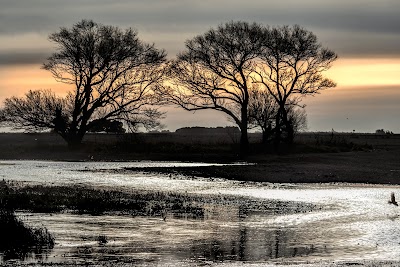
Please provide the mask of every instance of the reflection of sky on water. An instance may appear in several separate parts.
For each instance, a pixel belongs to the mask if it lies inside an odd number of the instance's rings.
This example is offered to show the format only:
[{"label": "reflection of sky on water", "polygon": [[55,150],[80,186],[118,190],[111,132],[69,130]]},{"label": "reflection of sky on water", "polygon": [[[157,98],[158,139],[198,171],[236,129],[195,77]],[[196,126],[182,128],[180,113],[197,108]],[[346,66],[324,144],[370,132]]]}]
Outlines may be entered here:
[{"label": "reflection of sky on water", "polygon": [[99,172],[94,173],[89,171],[100,169],[104,170],[108,169],[112,170],[119,169],[126,167],[144,167],[153,166],[157,167],[188,166],[202,166],[217,165],[219,164],[195,163],[171,162],[74,162],[59,162],[37,161],[0,161],[0,179],[10,180],[34,183],[55,184],[53,185],[66,184],[80,184],[98,186],[105,186],[122,187],[126,189],[153,190],[158,190],[186,191],[199,187],[206,188],[206,185],[214,186],[213,182],[204,180],[200,182],[199,181],[182,179],[168,179],[164,176],[156,175],[130,174],[131,175],[117,173]]},{"label": "reflection of sky on water", "polygon": [[[81,261],[112,260],[116,258],[138,263],[153,262],[165,262],[173,264],[184,264],[207,262],[230,262],[234,266],[236,261],[255,262],[305,261],[360,260],[376,259],[385,260],[397,260],[400,256],[400,228],[399,222],[400,208],[387,204],[391,191],[400,196],[400,186],[377,186],[342,184],[316,185],[241,183],[219,179],[212,181],[208,179],[187,179],[183,177],[169,177],[165,175],[157,175],[83,171],[79,170],[112,169],[139,166],[190,166],[190,163],[131,162],[127,163],[12,161],[0,161],[0,178],[33,183],[58,184],[81,184],[138,190],[148,190],[182,192],[219,196],[224,195],[237,196],[238,202],[204,204],[205,216],[203,220],[179,219],[170,214],[165,222],[160,218],[121,216],[96,216],[61,214],[52,215],[23,213],[23,217],[28,223],[46,226],[56,237],[56,246],[48,261],[76,260]],[[277,212],[263,213],[247,209],[247,202],[241,201],[242,197],[283,202],[273,207]],[[284,204],[298,202],[313,203],[317,206],[314,210],[299,210],[293,213],[293,206]],[[100,246],[96,238],[100,235],[105,235],[109,242]]]}]

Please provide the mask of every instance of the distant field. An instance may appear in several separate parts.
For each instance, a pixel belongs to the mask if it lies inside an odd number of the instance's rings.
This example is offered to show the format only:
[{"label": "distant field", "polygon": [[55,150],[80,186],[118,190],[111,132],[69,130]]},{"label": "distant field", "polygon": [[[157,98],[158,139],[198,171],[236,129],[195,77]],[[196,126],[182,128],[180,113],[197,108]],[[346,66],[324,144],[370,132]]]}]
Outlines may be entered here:
[{"label": "distant field", "polygon": [[325,141],[326,142],[334,142],[338,143],[343,142],[350,142],[361,145],[369,145],[375,148],[389,148],[400,149],[400,134],[393,134],[383,135],[367,133],[312,133],[302,133],[297,135],[296,141],[301,143],[314,144]]},{"label": "distant field", "polygon": [[[205,154],[210,153],[216,155],[222,154],[229,155],[238,148],[240,136],[236,133],[221,133],[212,135],[206,134],[151,133],[127,134],[87,134],[84,139],[84,144],[80,150],[72,152],[67,150],[66,142],[58,135],[53,133],[0,133],[0,158],[5,159],[81,159],[83,160],[95,153],[101,153],[109,158],[115,154],[117,160],[122,153],[121,160],[125,158],[126,154],[134,153],[141,154],[152,154],[159,153],[180,155],[181,156],[187,153],[194,153]],[[352,144],[377,149],[388,149],[400,150],[400,134],[386,135],[366,134],[350,133],[352,134],[337,133],[301,133],[296,136],[296,143],[303,145],[320,147],[327,146],[333,147],[348,146]],[[261,134],[257,133],[249,133],[250,143],[255,144],[260,143],[261,139]],[[254,149],[258,149],[258,145],[254,145]]]},{"label": "distant field", "polygon": [[[172,133],[148,133],[126,134],[87,133],[84,139],[84,143],[112,144],[118,142],[138,142],[159,143],[166,142],[182,144],[238,144],[240,139],[240,134],[234,133],[221,133],[212,135],[206,134],[181,134],[170,132]],[[312,144],[323,141],[334,141],[338,142],[342,141],[353,142],[359,144],[365,144],[383,146],[400,146],[400,134],[383,135],[358,133],[299,133],[296,137],[296,142]],[[52,133],[0,133],[0,147],[5,148],[10,146],[14,147],[23,146],[37,147],[38,146],[66,146],[65,142],[59,135]],[[250,143],[256,143],[261,141],[261,133],[249,133],[249,139]]]}]

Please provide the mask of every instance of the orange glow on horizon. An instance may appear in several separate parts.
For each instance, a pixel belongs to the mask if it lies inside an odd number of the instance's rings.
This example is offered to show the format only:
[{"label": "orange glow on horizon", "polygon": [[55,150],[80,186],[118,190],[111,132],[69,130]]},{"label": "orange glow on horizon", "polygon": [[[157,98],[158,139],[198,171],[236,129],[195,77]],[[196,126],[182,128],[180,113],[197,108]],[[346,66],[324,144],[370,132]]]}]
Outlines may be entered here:
[{"label": "orange glow on horizon", "polygon": [[[337,82],[339,88],[347,87],[378,86],[383,86],[400,85],[400,59],[348,59],[338,59],[333,65],[325,74],[328,77]],[[50,72],[42,69],[40,64],[35,65],[24,65],[0,66],[0,104],[6,97],[17,96],[22,96],[29,90],[46,89],[50,89],[60,96],[65,95],[67,91],[71,88],[71,85],[64,84],[56,81],[52,76]],[[336,94],[332,90],[332,98]]]},{"label": "orange glow on horizon", "polygon": [[340,87],[345,86],[373,86],[380,85],[384,86],[393,85],[400,85],[400,59],[339,59],[333,63],[333,66],[326,72],[326,76],[335,81]]},{"label": "orange glow on horizon", "polygon": [[20,96],[24,95],[27,91],[31,90],[46,89],[50,89],[54,92],[59,95],[65,95],[68,90],[69,86],[65,84],[57,82],[52,76],[50,72],[42,69],[40,65],[15,65],[11,66],[0,66],[0,101],[2,102],[5,98],[13,96]]}]

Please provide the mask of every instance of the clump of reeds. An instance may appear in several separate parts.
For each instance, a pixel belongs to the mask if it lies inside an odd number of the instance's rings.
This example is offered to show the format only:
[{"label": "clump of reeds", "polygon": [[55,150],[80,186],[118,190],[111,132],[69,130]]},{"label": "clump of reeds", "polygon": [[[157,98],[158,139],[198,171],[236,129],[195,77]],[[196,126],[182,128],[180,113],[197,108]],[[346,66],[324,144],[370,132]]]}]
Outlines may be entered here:
[{"label": "clump of reeds", "polygon": [[50,213],[64,211],[70,211],[82,214],[101,215],[108,212],[125,213],[144,216],[161,216],[164,210],[174,213],[182,213],[190,217],[201,218],[203,214],[203,210],[200,204],[190,198],[174,193],[146,192],[134,192],[130,193],[112,190],[104,190],[80,186],[53,186],[49,187],[40,185],[17,187],[10,185],[8,189],[7,205],[15,209],[28,210],[32,212],[46,212]]}]

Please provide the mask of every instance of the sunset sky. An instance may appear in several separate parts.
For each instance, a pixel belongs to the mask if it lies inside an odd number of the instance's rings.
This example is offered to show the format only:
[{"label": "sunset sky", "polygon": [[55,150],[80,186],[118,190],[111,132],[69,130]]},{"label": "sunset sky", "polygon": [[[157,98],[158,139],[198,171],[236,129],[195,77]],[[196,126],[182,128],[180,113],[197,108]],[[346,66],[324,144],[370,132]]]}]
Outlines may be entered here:
[{"label": "sunset sky", "polygon": [[[99,23],[118,26],[122,28],[132,27],[138,30],[141,39],[167,51],[168,57],[172,58],[183,49],[185,40],[191,38],[225,22],[240,20],[271,25],[289,25],[298,24],[314,32],[323,45],[335,51],[340,56],[326,75],[338,83],[337,88],[325,91],[317,96],[306,98],[309,131],[340,131],[373,132],[380,127],[400,134],[400,0],[394,0],[302,0],[271,1],[265,0],[204,0],[200,1],[182,0],[151,0],[143,1],[127,0],[121,1],[87,0],[0,0],[0,100],[15,95],[22,95],[29,89],[51,89],[62,95],[68,88],[56,82],[47,71],[40,69],[41,65],[54,50],[54,44],[48,41],[48,35],[62,27],[69,27],[82,19],[92,19]],[[186,126],[223,126],[229,123],[224,115],[215,111],[186,112],[176,108],[168,109],[167,117],[164,121],[170,131]]]}]

